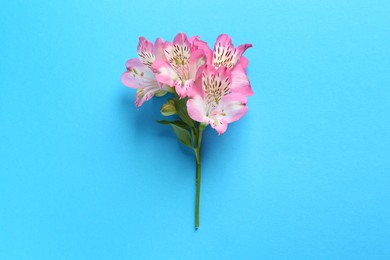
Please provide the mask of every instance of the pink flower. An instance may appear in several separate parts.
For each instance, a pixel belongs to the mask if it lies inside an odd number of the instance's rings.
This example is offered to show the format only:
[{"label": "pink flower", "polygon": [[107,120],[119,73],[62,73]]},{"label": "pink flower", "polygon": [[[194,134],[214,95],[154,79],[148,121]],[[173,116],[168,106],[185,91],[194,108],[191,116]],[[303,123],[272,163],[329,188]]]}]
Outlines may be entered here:
[{"label": "pink flower", "polygon": [[162,95],[171,90],[169,87],[161,84],[157,81],[154,74],[151,69],[152,65],[156,60],[161,59],[165,59],[163,52],[163,42],[161,38],[157,39],[154,45],[143,37],[140,36],[138,46],[138,58],[130,59],[126,62],[126,66],[127,70],[122,74],[121,79],[122,83],[128,87],[137,89],[135,101],[136,107],[140,107],[145,101],[150,100],[154,96]]},{"label": "pink flower", "polygon": [[230,36],[225,34],[221,34],[217,39],[213,51],[207,46],[202,45],[201,47],[207,55],[208,65],[213,65],[216,69],[223,66],[231,70],[232,84],[231,88],[232,92],[236,92],[249,96],[253,95],[253,92],[246,74],[246,69],[248,65],[248,60],[243,56],[242,56],[245,51],[253,45],[249,44],[243,44],[235,48],[231,40]]},{"label": "pink flower", "polygon": [[158,82],[174,87],[178,95],[182,98],[186,96],[188,91],[193,85],[196,78],[199,74],[198,72],[206,62],[205,52],[198,46],[204,44],[196,37],[192,37],[188,39],[185,33],[178,33],[174,39],[173,43],[167,42],[164,45],[164,51],[166,60],[158,60],[154,62],[152,68],[156,74],[156,78]]},{"label": "pink flower", "polygon": [[[212,60],[212,64],[217,68],[223,66],[227,67],[229,69],[233,69],[240,59],[245,51],[253,45],[251,44],[243,44],[235,48],[231,40],[230,36],[225,34],[221,34],[217,39],[214,48]],[[247,60],[245,59],[243,66],[246,68],[247,64]]]},{"label": "pink flower", "polygon": [[201,83],[199,80],[189,94],[190,98],[187,103],[188,114],[192,119],[205,124],[209,124],[220,134],[225,132],[229,123],[233,122],[241,118],[247,111],[247,107],[246,105],[247,99],[245,95],[238,92],[234,93],[232,90],[232,73],[227,67],[221,67],[216,69],[212,66],[207,66],[202,74]]}]

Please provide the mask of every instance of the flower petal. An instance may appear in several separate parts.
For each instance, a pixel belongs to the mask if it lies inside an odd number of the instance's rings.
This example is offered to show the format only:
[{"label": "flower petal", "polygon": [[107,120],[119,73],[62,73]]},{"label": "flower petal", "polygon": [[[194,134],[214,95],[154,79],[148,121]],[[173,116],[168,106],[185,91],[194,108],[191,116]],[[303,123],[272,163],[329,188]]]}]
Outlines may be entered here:
[{"label": "flower petal", "polygon": [[204,96],[204,92],[202,86],[202,80],[201,78],[202,74],[202,70],[204,69],[200,69],[198,74],[201,76],[197,76],[195,80],[194,79],[194,83],[191,87],[187,92],[187,96],[190,98],[192,98],[196,96],[200,96],[202,99]]},{"label": "flower petal", "polygon": [[231,72],[225,67],[221,67],[216,70],[211,66],[206,66],[202,76],[202,87],[205,94],[205,98],[206,98],[208,103],[211,104],[217,105],[223,96],[228,95],[231,91]]},{"label": "flower petal", "polygon": [[215,67],[225,66],[230,69],[232,69],[236,64],[240,58],[247,48],[252,47],[252,45],[250,44],[244,44],[234,49],[234,45],[232,43],[230,36],[229,36],[225,34],[221,34],[217,39],[217,40],[214,46],[213,56],[213,60],[212,62]]},{"label": "flower petal", "polygon": [[250,96],[253,95],[253,91],[251,88],[250,83],[247,76],[244,68],[243,67],[241,62],[239,62],[233,69],[231,72],[232,83],[231,86],[231,91],[235,93],[240,93],[246,96]]},{"label": "flower petal", "polygon": [[153,44],[149,41],[147,40],[143,37],[139,37],[139,41],[137,49],[139,58],[142,63],[143,64],[148,67],[151,68],[152,65],[155,60]]},{"label": "flower petal", "polygon": [[215,129],[218,133],[220,135],[224,133],[227,130],[228,124],[224,118],[215,118],[215,119],[210,121],[210,123],[211,127]]},{"label": "flower petal", "polygon": [[122,74],[121,79],[122,83],[128,87],[137,89],[136,97],[135,99],[135,103],[137,107],[141,106],[144,102],[152,98],[154,95],[162,90],[153,73],[150,69],[143,65],[140,60],[136,58],[137,59],[131,59],[126,62],[127,71]]},{"label": "flower petal", "polygon": [[188,100],[187,103],[187,107],[188,115],[194,120],[198,122],[207,123],[208,125],[209,121],[209,120],[206,115],[207,111],[207,109],[205,101],[201,96],[194,96],[194,97]]},{"label": "flower petal", "polygon": [[242,65],[242,66],[246,71],[246,69],[248,66],[248,59],[246,57],[242,56],[241,57],[238,62]]},{"label": "flower petal", "polygon": [[154,51],[155,59],[158,60],[165,60],[164,47],[164,43],[162,39],[161,38],[157,38],[154,45]]},{"label": "flower petal", "polygon": [[155,74],[156,80],[162,84],[166,84],[170,86],[174,86],[175,82],[178,78],[178,75],[166,61],[165,61],[158,60],[153,63],[152,68]]},{"label": "flower petal", "polygon": [[191,53],[196,50],[202,50],[205,56],[206,56],[206,60],[207,64],[211,65],[213,52],[212,51],[206,42],[199,40],[199,38],[198,36],[194,36],[189,39],[189,41],[191,45]]},{"label": "flower petal", "polygon": [[195,79],[201,75],[202,74],[197,72],[202,72],[202,66],[206,64],[206,57],[203,50],[196,50],[192,52],[188,63],[189,71],[189,77],[193,79]]},{"label": "flower petal", "polygon": [[138,88],[143,87],[150,82],[157,83],[152,71],[146,67],[141,63],[139,59],[135,58],[136,59],[131,59],[126,62],[127,71],[122,74],[121,79],[122,83],[128,87],[133,88]]},{"label": "flower petal", "polygon": [[238,120],[246,113],[248,109],[246,105],[247,101],[247,97],[243,95],[238,93],[232,93],[225,96],[221,99],[222,114],[226,120],[227,124]]},{"label": "flower petal", "polygon": [[173,44],[176,45],[188,45],[188,39],[185,33],[180,32],[180,33],[177,34],[174,39]]},{"label": "flower petal", "polygon": [[179,33],[175,38],[173,43],[166,42],[164,48],[166,58],[168,62],[175,71],[181,80],[185,80],[190,79],[188,63],[190,58],[190,45],[187,39],[187,36],[183,33]]},{"label": "flower petal", "polygon": [[160,87],[158,85],[148,85],[144,87],[140,88],[137,89],[137,92],[135,98],[135,103],[137,108],[141,106],[144,102],[150,100],[150,99],[161,91]]},{"label": "flower petal", "polygon": [[175,89],[180,98],[182,98],[186,97],[189,90],[190,89],[191,89],[194,83],[194,79],[193,81],[192,79],[183,81],[179,79],[175,81]]}]

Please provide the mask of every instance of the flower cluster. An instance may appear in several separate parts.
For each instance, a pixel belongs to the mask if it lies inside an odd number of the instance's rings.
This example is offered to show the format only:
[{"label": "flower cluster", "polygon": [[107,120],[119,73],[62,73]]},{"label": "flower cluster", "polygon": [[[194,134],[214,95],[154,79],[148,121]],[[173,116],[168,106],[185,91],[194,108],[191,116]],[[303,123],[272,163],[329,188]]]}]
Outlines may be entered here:
[{"label": "flower cluster", "polygon": [[248,60],[242,55],[252,44],[244,44],[235,48],[229,36],[225,34],[220,35],[217,39],[213,50],[196,36],[188,38],[184,33],[179,33],[174,39],[173,43],[158,38],[154,44],[143,37],[139,37],[138,50],[138,58],[128,60],[126,64],[127,69],[122,75],[121,79],[124,85],[137,89],[135,100],[136,107],[140,107],[145,102],[155,96],[162,96],[170,92],[173,98],[169,98],[160,111],[163,116],[177,115],[178,119],[169,121],[165,120],[157,121],[162,124],[171,125],[180,142],[193,149],[196,160],[196,191],[195,214],[195,228],[199,228],[199,206],[200,196],[201,162],[200,150],[203,131],[209,125],[220,134],[225,132],[229,124],[241,118],[247,111],[247,97],[253,94],[246,72]]},{"label": "flower cluster", "polygon": [[[229,36],[225,34],[219,35],[212,51],[205,41],[200,40],[198,36],[188,38],[185,33],[178,33],[172,42],[164,41],[159,37],[154,44],[143,37],[139,37],[138,50],[138,58],[128,60],[126,64],[127,69],[122,75],[121,79],[124,85],[137,89],[135,101],[136,106],[139,107],[154,96],[161,96],[169,92],[173,93],[179,99],[184,99],[188,116],[194,121],[213,127],[220,135],[226,131],[228,124],[241,118],[247,111],[247,97],[253,94],[246,72],[248,60],[242,55],[252,44],[244,44],[235,48]],[[175,113],[177,108],[172,100],[168,100],[161,110],[163,115],[171,115]]]}]

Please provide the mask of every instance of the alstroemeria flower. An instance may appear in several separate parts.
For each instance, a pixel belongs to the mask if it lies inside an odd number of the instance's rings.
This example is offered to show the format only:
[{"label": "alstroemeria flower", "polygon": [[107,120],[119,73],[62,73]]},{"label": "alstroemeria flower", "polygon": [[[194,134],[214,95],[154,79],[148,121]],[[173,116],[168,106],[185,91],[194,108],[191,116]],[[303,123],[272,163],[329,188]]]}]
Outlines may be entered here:
[{"label": "alstroemeria flower", "polygon": [[195,87],[189,93],[190,98],[187,103],[187,108],[189,116],[194,120],[205,124],[209,124],[220,134],[225,132],[229,123],[233,122],[241,118],[246,113],[248,109],[246,105],[247,99],[244,94],[232,92],[232,73],[227,67],[221,67],[216,69],[212,66],[207,66],[203,72],[201,82],[198,81]]},{"label": "alstroemeria flower", "polygon": [[137,89],[135,100],[136,108],[140,107],[145,101],[150,100],[153,96],[157,96],[165,94],[170,88],[158,82],[157,81],[153,72],[151,69],[152,65],[156,60],[161,59],[165,59],[163,52],[163,42],[161,38],[157,39],[154,45],[143,37],[140,37],[138,47],[138,58],[127,60],[126,65],[127,70],[122,74],[121,79],[122,83],[128,87]]},{"label": "alstroemeria flower", "polygon": [[164,51],[166,60],[158,60],[153,63],[153,69],[156,74],[156,79],[162,84],[166,84],[175,88],[177,94],[182,98],[186,96],[188,91],[193,85],[198,73],[197,73],[201,66],[205,64],[206,58],[203,50],[193,43],[199,41],[197,36],[188,39],[185,33],[178,33],[174,39],[173,43],[166,42],[164,46]]},{"label": "alstroemeria flower", "polygon": [[[223,66],[227,67],[228,69],[232,69],[237,63],[240,59],[245,51],[253,45],[251,44],[245,44],[239,45],[236,49],[234,46],[230,37],[225,34],[221,34],[217,39],[214,48],[213,52],[212,63],[216,69],[217,68]],[[246,63],[247,65],[247,60]]]},{"label": "alstroemeria flower", "polygon": [[246,96],[250,96],[254,94],[251,88],[250,83],[246,74],[246,69],[248,65],[248,60],[242,55],[248,48],[252,47],[252,44],[243,44],[235,48],[230,37],[226,34],[222,34],[218,36],[213,51],[206,45],[201,45],[198,47],[205,51],[207,58],[207,64],[216,68],[225,67],[231,70],[232,84],[231,88],[232,92],[240,93]]}]

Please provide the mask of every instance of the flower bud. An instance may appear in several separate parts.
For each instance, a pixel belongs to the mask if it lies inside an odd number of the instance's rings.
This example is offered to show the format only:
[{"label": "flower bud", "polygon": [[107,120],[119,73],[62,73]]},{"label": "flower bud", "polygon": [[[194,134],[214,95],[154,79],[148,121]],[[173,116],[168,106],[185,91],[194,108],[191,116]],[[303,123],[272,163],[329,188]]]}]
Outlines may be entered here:
[{"label": "flower bud", "polygon": [[176,108],[173,100],[171,99],[170,99],[166,102],[168,103],[163,104],[160,110],[161,114],[165,116],[168,116],[176,114]]}]

